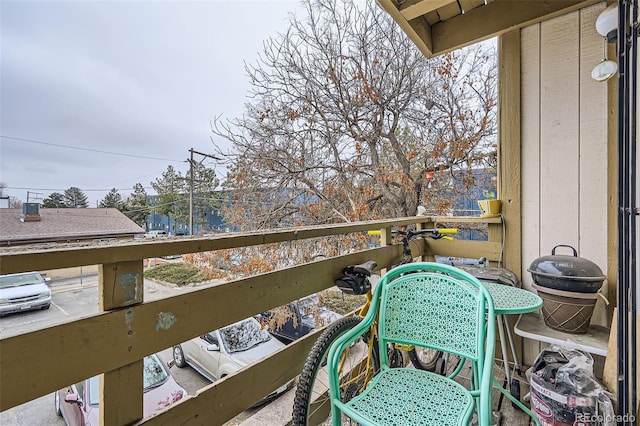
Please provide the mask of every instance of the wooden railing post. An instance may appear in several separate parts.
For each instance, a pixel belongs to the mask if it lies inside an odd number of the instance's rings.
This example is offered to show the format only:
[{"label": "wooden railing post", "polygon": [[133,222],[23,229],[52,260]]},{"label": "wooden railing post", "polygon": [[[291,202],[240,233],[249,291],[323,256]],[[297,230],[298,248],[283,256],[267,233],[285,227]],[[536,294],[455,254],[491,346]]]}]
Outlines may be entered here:
[{"label": "wooden railing post", "polygon": [[[499,223],[487,223],[488,242],[496,242],[501,243],[501,251],[503,246],[502,243],[504,237],[502,231],[503,226],[502,221]],[[502,251],[500,254],[500,262],[502,267],[504,267],[504,254]],[[497,262],[492,262],[491,266],[498,266]]]},{"label": "wooden railing post", "polygon": [[392,245],[393,243],[392,234],[392,230],[390,227],[380,228],[380,242],[381,246],[385,246]]},{"label": "wooden railing post", "polygon": [[[130,424],[141,419],[143,415],[143,360],[139,360],[122,367],[102,374],[100,380],[100,424],[104,426]],[[99,266],[99,303],[100,311],[106,311],[143,303],[143,260],[133,261],[105,264]],[[129,336],[133,336],[135,332],[134,327],[135,318],[126,316],[127,320],[126,329]],[[109,357],[108,353],[95,355]],[[131,351],[133,347],[129,346],[127,350]]]},{"label": "wooden railing post", "polygon": [[[425,218],[426,222],[418,222],[416,225],[416,229],[419,230],[423,229],[434,228],[435,224],[431,218]],[[435,257],[433,254],[429,254],[426,249],[428,245],[424,244],[424,253],[416,259],[419,261],[431,261],[431,262],[435,261]]]},{"label": "wooden railing post", "polygon": [[[392,228],[390,227],[385,227],[380,229],[380,243],[381,247],[392,245],[393,243]],[[380,275],[383,276],[387,273],[388,269],[383,267],[380,271]]]}]

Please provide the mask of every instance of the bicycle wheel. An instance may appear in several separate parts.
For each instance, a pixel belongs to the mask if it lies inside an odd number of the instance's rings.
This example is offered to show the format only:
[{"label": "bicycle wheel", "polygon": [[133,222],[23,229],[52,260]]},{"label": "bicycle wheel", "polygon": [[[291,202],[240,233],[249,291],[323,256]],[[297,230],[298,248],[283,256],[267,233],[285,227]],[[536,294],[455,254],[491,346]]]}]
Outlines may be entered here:
[{"label": "bicycle wheel", "polygon": [[434,349],[422,347],[416,347],[408,352],[409,358],[411,362],[416,369],[431,371],[435,371],[437,361],[442,357],[443,353],[440,351]]},{"label": "bicycle wheel", "polygon": [[[447,353],[442,353],[441,357],[437,360],[434,372],[443,376],[450,377],[457,370],[459,366],[462,361],[462,358],[456,355]],[[455,377],[463,377],[457,375],[461,372],[459,370]]]},{"label": "bicycle wheel", "polygon": [[[330,346],[335,340],[354,327],[361,321],[359,317],[344,317],[330,325],[321,335],[314,345],[306,361],[300,376],[294,399],[292,424],[298,426],[317,425],[327,420],[330,416],[330,404],[328,394],[328,381],[326,369],[326,362]],[[346,402],[359,394],[364,388],[373,372],[377,357],[377,346],[373,347],[373,361],[362,363],[368,355],[368,344],[360,339],[344,351],[341,380],[341,399]]]}]

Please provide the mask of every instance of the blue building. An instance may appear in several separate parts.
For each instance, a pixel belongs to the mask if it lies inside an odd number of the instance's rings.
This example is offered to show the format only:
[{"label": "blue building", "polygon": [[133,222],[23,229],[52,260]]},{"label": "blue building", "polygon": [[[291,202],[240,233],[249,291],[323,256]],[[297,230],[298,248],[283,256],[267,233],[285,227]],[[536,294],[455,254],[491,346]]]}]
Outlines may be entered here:
[{"label": "blue building", "polygon": [[[455,199],[455,205],[452,212],[452,216],[481,216],[481,211],[477,201],[489,197],[496,198],[497,194],[497,174],[495,170],[489,169],[474,170],[473,175],[475,185],[469,188],[466,192]],[[473,230],[468,229],[459,231],[459,238],[468,240],[485,241],[488,239],[486,232],[479,230]]]},{"label": "blue building", "polygon": [[[148,231],[157,230],[161,230],[165,231],[170,235],[189,235],[189,223],[182,221],[176,221],[170,217],[157,212],[155,208],[160,202],[160,195],[149,196],[150,212],[146,219]],[[206,205],[205,209],[194,209],[193,233],[197,234],[217,232],[225,232],[229,230],[229,226],[222,215],[220,206]],[[220,198],[224,196],[224,193],[220,192],[215,195]]]}]

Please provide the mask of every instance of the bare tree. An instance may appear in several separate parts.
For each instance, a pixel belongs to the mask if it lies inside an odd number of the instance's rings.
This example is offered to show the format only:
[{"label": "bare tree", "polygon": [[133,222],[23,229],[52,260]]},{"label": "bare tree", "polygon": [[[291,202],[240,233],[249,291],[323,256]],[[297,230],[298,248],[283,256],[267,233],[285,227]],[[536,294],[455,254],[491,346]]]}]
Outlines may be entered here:
[{"label": "bare tree", "polygon": [[244,117],[225,121],[218,117],[212,124],[214,134],[230,141],[233,148],[225,153],[229,172],[226,188],[233,190],[236,212],[225,212],[232,223],[261,228],[306,223],[321,223],[413,215],[420,203],[441,211],[450,208],[454,192],[473,182],[471,170],[495,156],[495,55],[491,46],[480,45],[428,61],[389,17],[372,3],[360,6],[350,2],[332,0],[306,2],[307,19],[290,16],[290,27],[286,33],[267,40],[257,63],[246,67],[252,86],[252,103],[247,104]]},{"label": "bare tree", "polygon": [[22,208],[23,204],[23,202],[19,199],[18,198],[13,196],[9,196],[9,208],[15,208],[19,209]]}]

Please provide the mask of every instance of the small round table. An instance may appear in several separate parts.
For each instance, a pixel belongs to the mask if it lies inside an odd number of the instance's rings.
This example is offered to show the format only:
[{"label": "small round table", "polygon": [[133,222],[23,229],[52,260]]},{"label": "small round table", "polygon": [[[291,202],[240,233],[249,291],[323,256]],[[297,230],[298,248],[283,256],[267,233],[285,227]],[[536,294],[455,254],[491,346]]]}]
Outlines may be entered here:
[{"label": "small round table", "polygon": [[517,355],[509,322],[507,315],[533,312],[541,308],[543,303],[542,299],[536,294],[527,290],[503,284],[481,280],[493,298],[494,304],[494,310],[496,315],[506,378],[509,385],[511,381],[504,328],[506,328],[508,338],[514,361],[514,369],[521,375],[521,367]]}]

